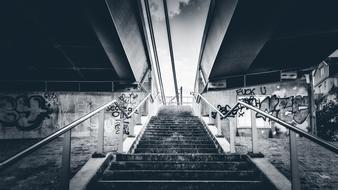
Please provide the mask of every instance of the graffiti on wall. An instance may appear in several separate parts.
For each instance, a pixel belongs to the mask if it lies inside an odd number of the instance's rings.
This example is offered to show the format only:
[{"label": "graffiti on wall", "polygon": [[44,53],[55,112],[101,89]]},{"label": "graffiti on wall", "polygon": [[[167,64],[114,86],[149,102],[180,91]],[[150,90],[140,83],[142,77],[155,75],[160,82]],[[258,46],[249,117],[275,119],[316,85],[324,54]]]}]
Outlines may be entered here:
[{"label": "graffiti on wall", "polygon": [[16,97],[8,96],[0,96],[0,124],[5,127],[11,127],[15,126],[20,130],[32,130],[40,127],[45,118],[49,118],[49,117],[52,112],[50,100],[46,100],[45,96],[37,95],[28,96],[26,95]]},{"label": "graffiti on wall", "polygon": [[[259,108],[259,109],[287,122],[294,122],[298,124],[302,124],[305,121],[309,114],[309,100],[308,96],[293,96],[282,98],[276,96],[276,95],[266,97],[262,100],[254,96],[247,97],[241,98],[239,100]],[[238,117],[242,117],[247,109],[243,106],[238,106],[228,117],[235,117],[238,113]],[[217,107],[222,114],[225,114],[229,112],[231,108],[229,105],[221,106],[223,105],[217,105]],[[258,113],[256,115],[257,118],[261,118],[266,121],[266,117]],[[212,112],[212,117],[216,119],[216,112]]]},{"label": "graffiti on wall", "polygon": [[[138,95],[134,93],[124,93],[120,95],[118,99],[119,100],[118,102],[121,108],[128,114],[129,114],[133,111],[133,107],[136,106],[137,102]],[[111,105],[106,108],[107,113],[108,112],[111,112],[112,116],[115,117],[120,117],[120,113],[121,113],[120,109],[114,104]]]},{"label": "graffiti on wall", "polygon": [[[120,134],[121,124],[120,120],[116,120],[114,128],[115,128],[115,134]],[[129,127],[129,122],[125,120],[124,122],[123,129],[123,134],[125,134],[129,135],[129,129],[128,125]]]},{"label": "graffiti on wall", "polygon": [[[253,96],[251,95],[256,95],[256,88],[239,88],[241,89],[237,89],[236,92],[237,96],[245,96],[249,95]],[[261,86],[259,89],[259,91],[261,95],[265,95],[267,91],[266,88],[267,87]]]}]

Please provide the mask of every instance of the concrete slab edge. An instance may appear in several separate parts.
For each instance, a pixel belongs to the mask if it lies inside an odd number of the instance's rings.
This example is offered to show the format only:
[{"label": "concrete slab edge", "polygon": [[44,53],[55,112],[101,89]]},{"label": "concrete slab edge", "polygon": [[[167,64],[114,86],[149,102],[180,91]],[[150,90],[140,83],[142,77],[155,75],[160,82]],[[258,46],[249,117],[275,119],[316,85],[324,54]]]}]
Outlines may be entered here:
[{"label": "concrete slab edge", "polygon": [[292,189],[291,184],[291,182],[280,172],[265,158],[253,158],[249,157],[249,158],[263,174],[266,178],[266,179],[270,181],[272,185],[274,185],[277,190],[290,190]]},{"label": "concrete slab edge", "polygon": [[101,175],[107,166],[109,165],[110,161],[114,159],[114,155],[112,153],[108,153],[104,158],[90,158],[82,168],[72,177],[70,181],[70,185],[69,189],[74,190],[86,190],[90,183],[97,179],[97,177]]},{"label": "concrete slab edge", "polygon": [[135,139],[130,148],[127,152],[128,153],[134,153],[134,151],[136,148],[138,144],[138,143],[142,136],[149,123],[150,119],[151,121],[152,116],[150,115],[149,115],[146,121],[142,127],[141,131],[139,132],[135,138]]},{"label": "concrete slab edge", "polygon": [[[219,151],[223,153],[229,153],[229,151],[225,151],[228,149],[226,147],[222,147],[222,145],[218,142],[218,138],[212,133],[203,119],[204,118],[199,117],[200,121],[202,122],[203,126],[207,132],[209,136],[209,138],[210,136],[212,140],[216,146]],[[225,138],[224,136],[223,138]]]}]

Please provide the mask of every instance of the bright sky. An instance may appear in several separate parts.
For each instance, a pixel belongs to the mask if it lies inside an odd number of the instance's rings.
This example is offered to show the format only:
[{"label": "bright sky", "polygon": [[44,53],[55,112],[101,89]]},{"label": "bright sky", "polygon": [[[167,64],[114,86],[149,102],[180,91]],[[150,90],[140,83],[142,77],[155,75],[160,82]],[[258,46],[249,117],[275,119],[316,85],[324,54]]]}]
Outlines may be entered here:
[{"label": "bright sky", "polygon": [[[177,77],[178,87],[183,86],[183,91],[184,95],[188,95],[193,89],[199,53],[207,14],[210,2],[210,0],[167,0],[168,7],[169,11],[172,40]],[[164,12],[162,0],[151,0],[149,1],[153,24],[155,37],[159,59],[164,88],[166,96],[173,96],[175,93],[169,49],[166,26],[164,16]]]}]

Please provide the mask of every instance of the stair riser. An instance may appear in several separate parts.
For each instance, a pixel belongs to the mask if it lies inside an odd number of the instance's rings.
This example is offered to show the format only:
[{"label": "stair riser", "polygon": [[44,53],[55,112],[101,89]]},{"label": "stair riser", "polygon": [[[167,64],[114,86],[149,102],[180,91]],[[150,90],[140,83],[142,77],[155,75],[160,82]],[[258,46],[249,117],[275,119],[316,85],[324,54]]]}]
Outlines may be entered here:
[{"label": "stair riser", "polygon": [[116,156],[116,160],[119,161],[247,161],[247,157],[238,155],[232,155],[227,156],[219,154],[200,155],[188,154],[183,154],[179,155],[171,154],[163,154],[149,155],[133,154],[125,155],[121,154],[117,154]]},{"label": "stair riser", "polygon": [[265,189],[265,186],[258,182],[248,182],[244,183],[238,182],[210,182],[206,183],[200,182],[175,182],[177,183],[171,182],[162,182],[164,183],[158,182],[151,182],[147,183],[143,182],[136,183],[138,182],[130,183],[132,182],[121,183],[117,183],[101,182],[91,189],[113,190],[111,189],[118,190],[134,190],[138,189],[147,190],[200,190],[256,190]]},{"label": "stair riser", "polygon": [[135,153],[167,153],[171,154],[180,153],[218,153],[218,150],[216,149],[139,149],[139,148],[135,150]]},{"label": "stair riser", "polygon": [[144,140],[139,142],[140,146],[142,144],[157,144],[161,145],[164,144],[168,145],[175,144],[173,145],[180,144],[192,144],[190,145],[199,144],[213,144],[213,142],[211,141],[183,141],[184,140],[178,141],[170,141],[154,140],[150,141],[148,140]]},{"label": "stair riser", "polygon": [[211,162],[207,163],[203,162],[183,162],[179,163],[171,162],[120,162],[115,162],[110,165],[110,169],[113,170],[229,170],[233,171],[242,170],[249,170],[254,169],[251,165],[246,162]]},{"label": "stair riser", "polygon": [[204,136],[198,137],[175,137],[169,136],[165,137],[167,136],[161,137],[151,137],[145,136],[140,139],[141,141],[145,140],[146,141],[148,140],[153,141],[157,140],[164,141],[208,141],[209,139],[209,138]]},{"label": "stair riser", "polygon": [[140,148],[215,148],[215,145],[211,144],[190,144],[190,145],[179,143],[181,144],[173,145],[162,145],[144,144],[140,145],[140,144],[136,147]]},{"label": "stair riser", "polygon": [[122,180],[126,179],[131,180],[257,180],[259,179],[254,171],[198,171],[189,172],[181,171],[177,171],[171,172],[165,171],[150,171],[144,170],[146,171],[135,170],[131,171],[119,170],[111,171],[105,173],[103,180],[107,179]]}]

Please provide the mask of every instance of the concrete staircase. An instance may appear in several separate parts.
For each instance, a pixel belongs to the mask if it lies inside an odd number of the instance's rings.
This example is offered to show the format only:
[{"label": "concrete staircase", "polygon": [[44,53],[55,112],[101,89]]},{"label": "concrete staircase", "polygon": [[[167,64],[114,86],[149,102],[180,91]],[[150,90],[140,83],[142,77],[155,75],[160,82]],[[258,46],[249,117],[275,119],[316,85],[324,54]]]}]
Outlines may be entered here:
[{"label": "concrete staircase", "polygon": [[189,107],[177,107],[167,106],[160,110],[157,116],[152,117],[137,146],[134,150],[134,154],[117,154],[115,159],[104,172],[100,179],[94,184],[92,184],[93,189],[138,189],[165,190],[170,189],[189,190],[198,189],[202,190],[233,189],[275,189],[267,181],[261,173],[246,155],[228,155],[223,153],[215,145],[198,117],[193,116]]}]

